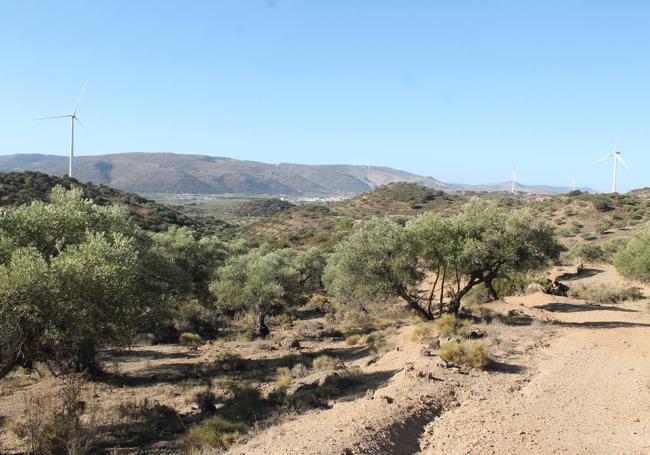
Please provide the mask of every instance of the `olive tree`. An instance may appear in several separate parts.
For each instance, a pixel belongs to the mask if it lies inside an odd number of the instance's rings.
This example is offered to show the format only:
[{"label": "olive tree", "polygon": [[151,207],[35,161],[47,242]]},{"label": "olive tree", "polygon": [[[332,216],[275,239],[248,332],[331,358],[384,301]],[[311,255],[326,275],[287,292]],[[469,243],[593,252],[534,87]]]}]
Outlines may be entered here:
[{"label": "olive tree", "polygon": [[3,211],[0,219],[0,377],[8,373],[16,365],[30,366],[38,360],[62,369],[96,370],[95,354],[98,347],[129,342],[144,319],[172,294],[184,287],[177,269],[151,246],[151,240],[131,221],[126,209],[118,207],[101,207],[83,198],[79,190],[66,191],[61,188],[54,188],[50,203],[35,202],[29,205]]},{"label": "olive tree", "polygon": [[258,250],[252,250],[246,254],[228,258],[223,266],[217,269],[217,277],[212,283],[210,287],[211,292],[216,296],[216,308],[229,311],[251,311],[255,313],[256,320],[255,329],[255,335],[259,337],[265,337],[269,335],[269,330],[265,323],[265,319],[270,309],[275,306],[285,306],[297,302],[300,296],[300,274],[294,267],[290,260],[275,252],[266,252]]},{"label": "olive tree", "polygon": [[191,228],[171,226],[166,232],[157,233],[152,236],[156,245],[165,257],[189,275],[193,285],[193,293],[203,299],[207,298],[209,284],[214,277],[214,272],[218,266],[223,265],[227,252],[226,245],[215,235],[203,237]]},{"label": "olive tree", "polygon": [[[514,273],[539,269],[558,258],[562,249],[551,227],[538,219],[528,210],[507,210],[487,201],[475,200],[463,207],[461,213],[446,219],[432,213],[425,213],[408,222],[404,228],[400,223],[384,218],[374,218],[364,223],[361,228],[339,244],[328,262],[325,274],[328,290],[340,298],[376,299],[392,296],[401,298],[424,319],[432,319],[435,291],[439,292],[440,311],[442,312],[445,294],[449,294],[448,310],[455,313],[459,311],[462,299],[474,286],[484,283],[493,298],[497,298],[493,283],[496,278]],[[422,280],[427,275],[432,280]]]},{"label": "olive tree", "polygon": [[328,291],[339,298],[358,302],[396,297],[400,297],[423,318],[432,317],[420,304],[420,293],[417,288],[423,277],[423,273],[418,266],[418,254],[413,237],[398,221],[388,218],[373,217],[365,221],[360,228],[338,244],[329,259],[324,274],[324,280]]}]

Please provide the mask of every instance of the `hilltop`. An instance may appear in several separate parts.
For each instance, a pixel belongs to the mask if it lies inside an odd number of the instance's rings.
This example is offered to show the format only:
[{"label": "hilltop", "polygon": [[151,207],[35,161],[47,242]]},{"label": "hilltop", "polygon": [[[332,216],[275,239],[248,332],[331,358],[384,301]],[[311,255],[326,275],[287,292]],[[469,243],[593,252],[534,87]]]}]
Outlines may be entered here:
[{"label": "hilltop", "polygon": [[20,172],[0,173],[0,206],[5,207],[26,204],[36,200],[41,201],[48,201],[50,193],[53,187],[60,185],[66,188],[77,187],[82,189],[85,196],[100,205],[107,205],[117,203],[125,205],[129,210],[135,221],[143,228],[152,231],[161,231],[166,229],[170,226],[186,226],[191,227],[202,233],[222,232],[230,227],[227,223],[212,218],[206,217],[199,219],[188,216],[181,211],[155,202],[138,195],[122,191],[103,185],[96,185],[92,183],[82,183],[73,178],[52,176],[38,172]]},{"label": "hilltop", "polygon": [[[502,191],[511,189],[509,183],[477,186],[445,183],[432,177],[422,176],[388,167],[347,165],[312,165],[281,163],[273,164],[201,155],[183,155],[167,153],[124,153],[77,157],[75,161],[75,175],[79,180],[108,185],[123,190],[145,195],[164,193],[177,194],[209,194],[259,196],[290,196],[347,197],[365,192],[379,186],[394,182],[416,183],[426,187],[447,192],[468,191]],[[0,156],[0,170],[5,172],[30,170],[61,176],[67,172],[67,157],[51,155],[25,154]],[[526,193],[551,194],[569,192],[569,188],[538,185],[518,185],[516,190]]]}]

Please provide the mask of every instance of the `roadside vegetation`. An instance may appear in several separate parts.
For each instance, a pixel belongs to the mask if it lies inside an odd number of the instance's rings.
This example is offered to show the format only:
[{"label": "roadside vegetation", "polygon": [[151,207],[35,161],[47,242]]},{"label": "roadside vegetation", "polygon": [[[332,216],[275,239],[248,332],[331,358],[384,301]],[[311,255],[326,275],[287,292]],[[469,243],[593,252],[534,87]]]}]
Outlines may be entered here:
[{"label": "roadside vegetation", "polygon": [[[413,325],[411,339],[455,367],[485,369],[491,364],[490,345],[475,325],[493,318],[488,303],[540,283],[552,290],[543,273],[556,263],[613,263],[622,275],[640,281],[650,280],[650,232],[639,225],[647,219],[650,206],[638,196],[596,196],[577,193],[553,198],[487,194],[447,194],[410,184],[392,184],[341,203],[293,205],[279,200],[256,200],[229,207],[229,229],[219,230],[220,222],[191,219],[180,209],[156,208],[155,203],[108,189],[61,181],[60,187],[38,173],[7,174],[1,184],[8,190],[0,216],[0,377],[10,393],[54,375],[64,380],[51,413],[35,412],[46,407],[47,396],[32,394],[23,417],[5,422],[5,429],[18,437],[27,453],[87,453],[110,444],[130,431],[141,439],[129,443],[146,445],[162,434],[176,450],[189,453],[221,449],[290,414],[327,406],[331,399],[353,393],[365,393],[372,382],[366,369],[395,348],[394,336],[402,325]],[[89,389],[99,384],[127,385],[137,383],[183,384],[192,398],[176,399],[174,406],[145,399],[123,401],[112,407],[93,402]],[[120,357],[147,345],[173,346],[183,350],[149,355],[155,373],[134,379],[120,370]],[[595,303],[614,303],[643,297],[637,288],[605,289],[574,286],[569,295]],[[165,357],[188,360],[166,370]],[[611,236],[631,228],[629,235]]]}]

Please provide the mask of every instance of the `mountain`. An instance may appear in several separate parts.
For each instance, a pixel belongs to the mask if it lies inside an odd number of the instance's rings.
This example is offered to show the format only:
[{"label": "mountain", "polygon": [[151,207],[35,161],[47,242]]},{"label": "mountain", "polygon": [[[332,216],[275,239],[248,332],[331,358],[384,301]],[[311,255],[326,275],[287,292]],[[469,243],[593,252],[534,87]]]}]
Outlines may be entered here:
[{"label": "mountain", "polygon": [[128,208],[135,222],[146,230],[155,231],[166,230],[169,226],[190,227],[204,234],[224,233],[233,228],[227,223],[210,217],[198,219],[191,217],[172,207],[166,206],[144,198],[136,194],[129,193],[102,185],[97,185],[90,183],[81,183],[73,178],[52,176],[39,172],[28,171],[19,172],[0,173],[0,207],[11,207],[30,203],[35,200],[48,201],[52,188],[59,185],[69,189],[74,186],[82,189],[84,196],[99,205],[106,205],[117,203],[124,205]]},{"label": "mountain", "polygon": [[[164,153],[125,153],[93,156],[80,156],[75,159],[75,176],[78,180],[107,185],[127,191],[143,194],[163,193],[192,194],[268,195],[277,196],[348,196],[358,194],[388,183],[397,182],[416,183],[430,188],[449,192],[460,191],[509,191],[509,184],[476,186],[444,183],[433,178],[421,176],[387,167],[372,166],[332,165],[273,164],[199,155],[187,155]],[[0,172],[24,171],[29,170],[60,176],[66,175],[68,158],[61,156],[34,154],[0,156]],[[569,189],[546,186],[529,186],[519,185],[517,190],[533,193],[565,193]]]}]

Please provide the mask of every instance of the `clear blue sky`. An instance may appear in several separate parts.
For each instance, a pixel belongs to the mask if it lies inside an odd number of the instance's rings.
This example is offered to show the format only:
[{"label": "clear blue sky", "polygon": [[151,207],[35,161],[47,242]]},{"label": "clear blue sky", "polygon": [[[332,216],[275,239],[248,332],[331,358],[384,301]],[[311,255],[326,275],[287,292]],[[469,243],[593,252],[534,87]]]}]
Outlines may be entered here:
[{"label": "clear blue sky", "polygon": [[608,152],[620,128],[619,147],[632,170],[621,170],[619,191],[650,184],[650,3],[643,1],[489,1],[309,0],[115,1],[4,2],[0,16],[0,153],[67,153],[69,137],[67,121],[32,122],[35,117],[69,112],[86,77],[90,81],[78,113],[95,140],[82,131],[77,135],[79,155],[141,151],[207,154],[270,162],[383,164],[451,182],[490,183],[508,180],[515,164],[522,182],[568,185],[574,168],[580,185],[607,191],[611,174],[610,164],[592,165],[595,160]]}]

